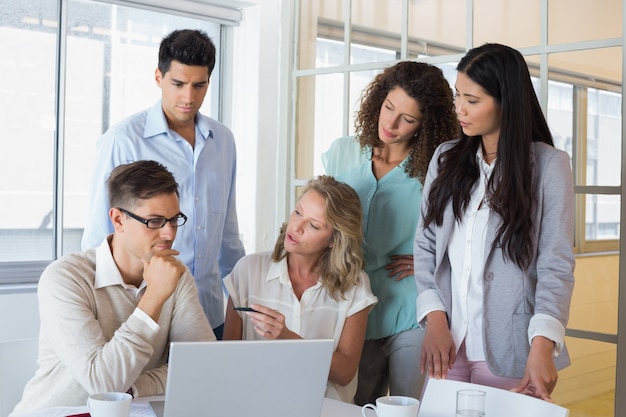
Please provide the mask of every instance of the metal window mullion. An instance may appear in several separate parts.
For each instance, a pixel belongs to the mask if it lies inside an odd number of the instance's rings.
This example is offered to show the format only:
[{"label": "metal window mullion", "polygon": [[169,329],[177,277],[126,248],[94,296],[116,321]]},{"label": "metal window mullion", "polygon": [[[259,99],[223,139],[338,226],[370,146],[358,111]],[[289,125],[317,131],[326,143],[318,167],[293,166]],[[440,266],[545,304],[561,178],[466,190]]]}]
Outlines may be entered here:
[{"label": "metal window mullion", "polygon": [[540,27],[540,45],[544,50],[540,55],[540,103],[543,112],[547,119],[548,111],[548,80],[549,68],[548,55],[543,48],[547,47],[548,41],[548,0],[541,0]]},{"label": "metal window mullion", "polygon": [[[352,21],[352,12],[351,8],[352,4],[352,0],[344,0],[344,59],[344,65],[350,66],[351,62],[351,43]],[[347,71],[343,73],[343,116],[342,127],[344,136],[348,134],[349,130],[350,110],[350,78],[351,72]]]},{"label": "metal window mullion", "polygon": [[466,41],[466,50],[470,50],[473,46],[473,42],[474,12],[474,0],[466,0]]},{"label": "metal window mullion", "polygon": [[401,35],[401,39],[400,60],[406,60],[408,57],[408,36],[409,14],[409,0],[402,0],[402,16]]},{"label": "metal window mullion", "polygon": [[64,180],[65,118],[66,65],[67,61],[67,14],[69,0],[63,0],[59,2],[59,19],[57,45],[56,80],[55,89],[56,125],[54,141],[53,195],[53,246],[54,260],[62,257],[63,247]]},{"label": "metal window mullion", "polygon": [[[586,176],[587,166],[586,162],[587,154],[587,119],[588,105],[587,88],[574,85],[572,90],[573,92],[573,136],[572,153],[574,184],[577,186],[586,186]],[[586,193],[579,193],[576,197],[576,213],[575,232],[576,240],[575,245],[581,252],[585,252],[586,232]]]},{"label": "metal window mullion", "polygon": [[[621,254],[626,253],[626,240],[621,235],[622,228],[620,228],[620,242],[619,246],[620,250],[619,275],[618,292],[617,343],[615,393],[615,401],[614,416],[621,416],[626,415],[626,395],[622,395],[626,392],[626,262],[621,261]],[[623,186],[626,181],[626,147],[623,143],[626,136],[626,106],[622,105],[622,136],[621,159],[621,177],[620,186],[622,187],[620,195],[620,224],[622,219],[626,218],[626,207],[624,203],[626,201],[626,197]],[[622,98],[624,94],[623,82],[626,77],[626,55],[623,48],[626,43],[626,31],[624,31],[624,24],[622,24]],[[626,22],[626,0],[622,0],[622,22]]]},{"label": "metal window mullion", "polygon": [[617,335],[591,331],[574,329],[566,329],[565,335],[569,337],[577,338],[602,342],[606,343],[617,344]]},{"label": "metal window mullion", "polygon": [[[296,195],[296,190],[298,186],[298,180],[296,177],[296,148],[297,120],[299,85],[298,81],[299,77],[297,71],[299,70],[300,50],[299,46],[301,41],[300,37],[301,31],[300,27],[301,21],[301,4],[302,0],[297,0],[293,9],[292,19],[293,21],[293,44],[292,58],[290,72],[291,85],[290,104],[290,122],[288,128],[290,141],[287,142],[288,149],[285,151],[288,156],[288,165],[286,169],[290,183],[288,187],[289,195],[284,199],[286,206],[283,207],[285,216],[289,213],[291,207],[295,207]],[[275,224],[282,224],[279,221]]]}]

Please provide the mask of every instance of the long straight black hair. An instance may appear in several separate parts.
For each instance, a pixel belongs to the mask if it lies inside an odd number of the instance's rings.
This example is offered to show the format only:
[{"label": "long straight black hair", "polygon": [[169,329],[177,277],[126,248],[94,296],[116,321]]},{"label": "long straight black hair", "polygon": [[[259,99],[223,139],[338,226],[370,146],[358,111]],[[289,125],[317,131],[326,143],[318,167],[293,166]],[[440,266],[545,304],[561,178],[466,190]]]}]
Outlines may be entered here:
[{"label": "long straight black hair", "polygon": [[[523,57],[517,50],[501,44],[485,44],[469,51],[458,64],[457,71],[463,73],[483,88],[485,92],[494,98],[501,114],[501,125],[495,166],[486,191],[490,206],[502,219],[497,231],[495,245],[501,245],[505,256],[523,269],[527,269],[532,261],[535,249],[532,244],[533,220],[533,210],[536,204],[536,199],[533,193],[530,159],[531,142],[539,141],[553,146],[551,134],[533,88],[527,65]],[[476,153],[481,143],[481,136],[470,137],[461,132],[461,138],[455,146],[439,156],[439,174],[432,184],[428,199],[429,205],[424,220],[425,227],[433,222],[441,226],[445,207],[451,200],[455,219],[460,220],[470,200],[471,190],[480,176]]]}]

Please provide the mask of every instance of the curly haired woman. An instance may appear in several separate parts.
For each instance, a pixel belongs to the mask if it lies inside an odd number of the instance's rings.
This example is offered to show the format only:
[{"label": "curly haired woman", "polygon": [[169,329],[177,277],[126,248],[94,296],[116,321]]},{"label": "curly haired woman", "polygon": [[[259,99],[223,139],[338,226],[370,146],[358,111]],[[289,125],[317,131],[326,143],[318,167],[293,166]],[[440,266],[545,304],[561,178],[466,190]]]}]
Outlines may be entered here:
[{"label": "curly haired woman", "polygon": [[424,334],[416,319],[415,301],[418,294],[413,276],[413,260],[412,249],[414,234],[418,221],[423,182],[433,152],[440,143],[458,137],[459,127],[454,111],[452,91],[441,70],[429,64],[414,62],[400,62],[386,69],[376,77],[364,91],[355,122],[356,136],[336,139],[322,158],[326,172],[349,184],[358,192],[363,212],[363,218],[365,268],[378,303],[369,314],[365,343],[359,367],[358,387],[354,403],[362,405],[388,393],[419,398],[424,378],[419,371],[421,346]]}]

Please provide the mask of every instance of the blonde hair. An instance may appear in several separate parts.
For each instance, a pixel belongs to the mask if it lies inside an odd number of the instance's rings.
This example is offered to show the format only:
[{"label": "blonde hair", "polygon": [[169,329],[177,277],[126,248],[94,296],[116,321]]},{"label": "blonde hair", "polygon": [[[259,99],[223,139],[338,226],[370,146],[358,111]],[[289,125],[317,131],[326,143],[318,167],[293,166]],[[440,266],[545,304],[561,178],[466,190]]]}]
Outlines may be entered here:
[{"label": "blonde hair", "polygon": [[[362,246],[363,241],[361,204],[357,193],[348,185],[338,181],[331,176],[322,175],[312,179],[308,182],[300,198],[309,191],[313,190],[320,194],[325,200],[325,207],[326,222],[332,230],[332,245],[325,250],[319,261],[319,268],[322,285],[334,300],[342,299],[345,292],[356,285],[364,265]],[[276,263],[288,255],[284,248],[284,242],[287,223],[283,223],[273,253],[273,259]]]}]

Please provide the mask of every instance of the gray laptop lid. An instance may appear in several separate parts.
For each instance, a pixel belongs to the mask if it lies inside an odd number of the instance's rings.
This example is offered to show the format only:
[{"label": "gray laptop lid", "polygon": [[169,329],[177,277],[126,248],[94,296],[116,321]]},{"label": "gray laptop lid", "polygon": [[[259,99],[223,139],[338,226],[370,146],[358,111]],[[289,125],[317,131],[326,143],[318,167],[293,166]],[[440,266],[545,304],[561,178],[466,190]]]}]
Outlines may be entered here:
[{"label": "gray laptop lid", "polygon": [[[189,342],[173,342],[170,347],[169,364],[163,417],[273,417],[293,416],[304,417],[319,417],[325,393],[334,344],[332,339],[300,339],[288,340]],[[152,405],[156,412],[159,406]]]}]

